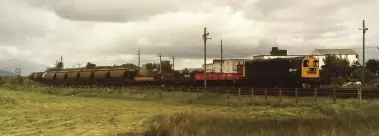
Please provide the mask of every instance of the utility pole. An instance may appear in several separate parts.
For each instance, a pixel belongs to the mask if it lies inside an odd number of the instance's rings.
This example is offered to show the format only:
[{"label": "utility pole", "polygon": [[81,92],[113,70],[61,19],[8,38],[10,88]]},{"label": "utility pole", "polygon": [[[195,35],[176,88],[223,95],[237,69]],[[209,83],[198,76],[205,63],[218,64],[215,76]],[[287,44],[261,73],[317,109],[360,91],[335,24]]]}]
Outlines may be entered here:
[{"label": "utility pole", "polygon": [[80,67],[81,69],[80,65],[81,67],[81,63],[77,63],[79,69]]},{"label": "utility pole", "polygon": [[139,49],[137,54],[138,56],[138,67],[140,67],[140,50]]},{"label": "utility pole", "polygon": [[18,79],[21,78],[20,75],[22,71],[23,70],[19,68],[15,68],[15,76],[16,80],[20,80]]},{"label": "utility pole", "polygon": [[141,71],[140,60],[140,51],[139,49],[137,54],[138,56],[138,65],[139,69],[138,74],[139,76]]},{"label": "utility pole", "polygon": [[206,49],[206,42],[208,39],[212,39],[207,37],[209,36],[209,33],[207,31],[206,26],[204,29],[203,39],[204,41],[204,88],[208,87],[207,86],[207,81],[206,83],[207,78],[206,73],[206,52],[207,54]]},{"label": "utility pole", "polygon": [[60,62],[63,63],[63,56],[61,54],[61,57]]},{"label": "utility pole", "polygon": [[221,46],[220,44],[221,50],[221,68],[220,72],[223,73],[223,43],[221,38]]},{"label": "utility pole", "polygon": [[172,65],[172,70],[175,70],[174,67],[175,62],[174,64],[175,60],[175,57],[173,55],[172,57],[172,61],[174,61],[172,63],[173,67]]},{"label": "utility pole", "polygon": [[[363,38],[362,36],[363,40],[363,49],[362,58],[363,58],[362,65],[364,69],[365,67],[365,34],[368,29],[368,28],[365,27],[365,21],[364,19],[362,25],[364,26],[358,30],[362,30],[362,32]],[[364,71],[362,74],[362,84],[363,86],[365,81],[364,78]]]},{"label": "utility pole", "polygon": [[18,68],[15,68],[15,73],[17,78],[21,73],[22,71],[22,69]]},{"label": "utility pole", "polygon": [[162,59],[162,54],[160,53],[158,54],[160,62],[159,65],[160,63],[160,74],[162,74],[162,62],[161,57]]}]

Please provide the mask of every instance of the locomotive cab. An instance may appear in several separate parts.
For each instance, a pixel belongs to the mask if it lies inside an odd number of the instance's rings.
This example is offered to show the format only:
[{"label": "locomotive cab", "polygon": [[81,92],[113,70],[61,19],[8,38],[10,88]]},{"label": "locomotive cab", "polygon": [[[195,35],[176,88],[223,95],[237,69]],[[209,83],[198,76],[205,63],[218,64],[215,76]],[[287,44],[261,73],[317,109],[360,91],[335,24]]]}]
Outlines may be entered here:
[{"label": "locomotive cab", "polygon": [[319,60],[316,58],[312,56],[307,56],[306,58],[305,56],[302,62],[302,70],[301,74],[302,78],[302,87],[304,88],[308,88],[319,85],[318,84],[320,75],[319,70]]}]

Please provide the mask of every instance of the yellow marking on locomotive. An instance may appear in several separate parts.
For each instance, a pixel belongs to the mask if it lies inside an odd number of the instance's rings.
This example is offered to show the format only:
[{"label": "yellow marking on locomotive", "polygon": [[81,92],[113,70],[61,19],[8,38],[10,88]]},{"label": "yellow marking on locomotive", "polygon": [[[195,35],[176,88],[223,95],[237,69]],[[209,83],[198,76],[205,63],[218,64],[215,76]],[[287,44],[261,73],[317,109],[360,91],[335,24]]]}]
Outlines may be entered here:
[{"label": "yellow marking on locomotive", "polygon": [[319,68],[319,61],[316,57],[310,56],[306,56],[308,57],[304,57],[304,59],[302,61],[302,77],[305,78],[318,78],[320,77]]}]

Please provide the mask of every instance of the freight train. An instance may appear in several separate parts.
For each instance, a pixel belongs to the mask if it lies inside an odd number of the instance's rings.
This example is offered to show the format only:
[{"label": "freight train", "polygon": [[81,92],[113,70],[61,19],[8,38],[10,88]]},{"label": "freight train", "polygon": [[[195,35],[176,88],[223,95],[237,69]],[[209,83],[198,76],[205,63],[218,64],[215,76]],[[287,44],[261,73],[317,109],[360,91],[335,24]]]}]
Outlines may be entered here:
[{"label": "freight train", "polygon": [[[260,87],[264,88],[275,87],[293,87],[312,88],[318,86],[320,77],[319,70],[319,63],[318,59],[312,56],[303,56],[305,57],[283,58],[256,60],[251,60],[237,66],[237,73],[207,73],[207,86],[230,86],[253,87]],[[70,86],[75,85],[110,85],[115,86],[120,85],[124,86],[145,85],[156,85],[179,86],[204,86],[204,73],[195,73],[191,75],[185,75],[174,73],[166,73],[158,74],[153,77],[144,77],[138,76],[138,72],[132,69],[122,68],[110,68],[108,69],[93,69],[77,70],[57,71],[39,72],[33,73],[28,77],[32,80],[50,85],[66,85]]]}]

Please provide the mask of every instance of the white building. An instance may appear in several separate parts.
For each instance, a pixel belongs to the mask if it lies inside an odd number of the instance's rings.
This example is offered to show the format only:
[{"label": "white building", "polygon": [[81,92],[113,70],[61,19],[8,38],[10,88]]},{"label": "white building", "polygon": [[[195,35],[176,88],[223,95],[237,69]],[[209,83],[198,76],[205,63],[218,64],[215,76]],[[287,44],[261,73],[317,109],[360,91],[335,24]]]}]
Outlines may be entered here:
[{"label": "white building", "polygon": [[[224,60],[223,65],[223,73],[237,73],[237,65],[242,64],[244,64],[247,59],[227,59],[229,60]],[[221,72],[220,68],[218,71],[217,69],[217,72]]]},{"label": "white building", "polygon": [[279,56],[265,55],[259,55],[257,56],[253,56],[254,61],[255,60],[260,59],[268,59],[283,58],[292,58],[297,57],[308,56],[310,55],[293,55]]},{"label": "white building", "polygon": [[213,63],[207,64],[206,67],[207,72],[210,72],[221,73],[221,66],[222,68],[222,72],[225,73],[237,73],[237,66],[238,64],[242,64],[248,59],[229,59],[223,60],[223,64],[222,61],[220,59],[217,59],[213,60]]},{"label": "white building", "polygon": [[[206,64],[206,72],[213,72],[213,63],[209,63],[211,64]],[[204,66],[204,65],[203,64],[203,66]]]},{"label": "white building", "polygon": [[354,51],[350,49],[315,49],[311,54],[318,58],[319,58],[320,62],[320,66],[324,65],[323,58],[324,60],[327,55],[335,55],[340,58],[345,59],[347,59],[350,63],[350,65],[355,64],[358,62],[359,58],[358,59],[358,54]]}]

